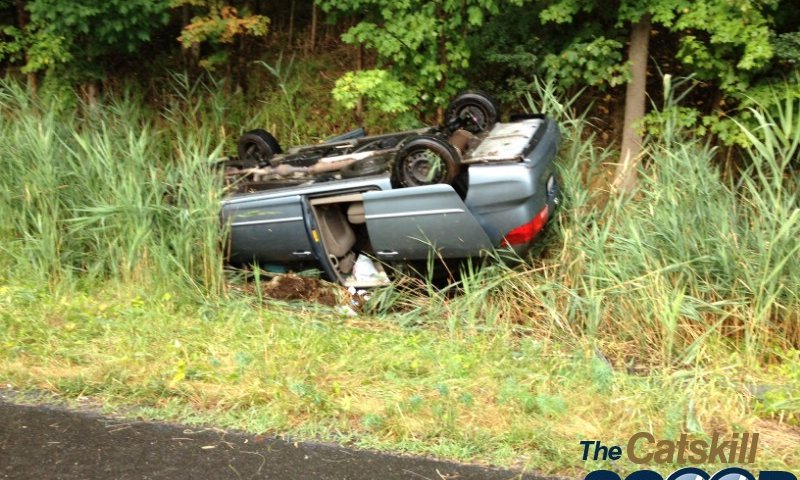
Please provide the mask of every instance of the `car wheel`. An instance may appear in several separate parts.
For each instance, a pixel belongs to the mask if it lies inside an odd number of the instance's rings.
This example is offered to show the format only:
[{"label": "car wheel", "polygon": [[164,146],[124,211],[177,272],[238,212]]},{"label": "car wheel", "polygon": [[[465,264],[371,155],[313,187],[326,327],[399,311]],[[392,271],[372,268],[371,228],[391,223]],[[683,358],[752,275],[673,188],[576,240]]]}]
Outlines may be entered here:
[{"label": "car wheel", "polygon": [[445,113],[445,118],[447,130],[451,133],[458,129],[464,129],[474,134],[490,130],[499,119],[499,109],[495,100],[489,95],[484,92],[474,90],[461,93],[452,100],[448,106]]},{"label": "car wheel", "polygon": [[439,137],[431,135],[418,135],[404,143],[396,155],[392,171],[393,184],[398,187],[409,187],[453,182],[459,173],[461,165],[461,159],[459,153],[445,140]]},{"label": "car wheel", "polygon": [[251,166],[257,166],[266,164],[272,156],[282,152],[280,145],[273,135],[262,129],[255,129],[244,134],[238,141],[238,149],[239,161],[243,164]]},{"label": "car wheel", "polygon": [[356,161],[342,168],[340,172],[342,178],[351,178],[379,174],[387,170],[388,160],[386,157],[374,157],[372,158],[367,158]]}]

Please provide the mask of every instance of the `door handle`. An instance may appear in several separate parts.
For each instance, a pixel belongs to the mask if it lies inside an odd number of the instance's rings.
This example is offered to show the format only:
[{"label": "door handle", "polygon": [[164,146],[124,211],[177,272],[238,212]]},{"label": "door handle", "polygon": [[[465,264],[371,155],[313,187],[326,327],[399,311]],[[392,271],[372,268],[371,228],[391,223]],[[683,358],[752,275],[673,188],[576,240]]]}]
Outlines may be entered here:
[{"label": "door handle", "polygon": [[300,250],[292,252],[292,255],[301,256],[308,256],[312,254],[312,252],[307,250]]},{"label": "door handle", "polygon": [[382,251],[377,251],[376,254],[382,256],[392,256],[397,255],[400,253],[398,251],[384,250]]}]

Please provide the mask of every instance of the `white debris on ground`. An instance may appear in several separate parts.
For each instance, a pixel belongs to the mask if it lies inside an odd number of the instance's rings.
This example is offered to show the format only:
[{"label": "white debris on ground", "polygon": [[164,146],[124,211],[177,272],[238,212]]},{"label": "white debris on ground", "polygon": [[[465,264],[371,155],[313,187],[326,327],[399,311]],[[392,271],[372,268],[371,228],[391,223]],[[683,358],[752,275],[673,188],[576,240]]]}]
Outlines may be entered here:
[{"label": "white debris on ground", "polygon": [[363,254],[359,254],[353,267],[353,271],[351,276],[346,283],[354,287],[368,287],[388,284],[390,281],[386,273],[380,266],[375,264],[372,259]]}]

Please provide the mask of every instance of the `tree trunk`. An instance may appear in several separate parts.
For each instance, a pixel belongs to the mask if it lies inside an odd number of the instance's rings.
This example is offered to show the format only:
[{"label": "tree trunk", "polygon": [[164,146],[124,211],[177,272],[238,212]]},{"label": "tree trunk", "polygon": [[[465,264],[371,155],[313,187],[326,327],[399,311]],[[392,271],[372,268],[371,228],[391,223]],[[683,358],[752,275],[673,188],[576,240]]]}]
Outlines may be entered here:
[{"label": "tree trunk", "polygon": [[[449,70],[448,51],[447,45],[448,43],[448,39],[446,35],[442,35],[438,35],[437,60],[440,64],[446,66],[441,78],[437,83],[437,87],[440,92],[445,91],[448,84],[448,78],[447,71]],[[444,24],[447,20],[447,15],[443,10],[441,2],[436,2],[436,13],[439,24]],[[436,112],[436,122],[440,125],[444,123],[444,109],[442,105],[438,105]]]},{"label": "tree trunk", "polygon": [[312,13],[311,26],[309,51],[312,53],[315,51],[316,39],[316,35],[318,19],[318,13],[316,4],[315,0],[312,0]]},{"label": "tree trunk", "polygon": [[[364,66],[364,48],[363,44],[359,44],[358,46],[356,62],[356,71],[361,72]],[[356,105],[356,116],[358,124],[361,125],[364,119],[364,108],[363,95],[361,98],[360,96]]]},{"label": "tree trunk", "polygon": [[290,5],[289,21],[288,32],[288,45],[291,47],[293,40],[294,21],[295,7],[295,0],[291,0]]},{"label": "tree trunk", "polygon": [[[193,71],[198,64],[200,56],[200,42],[193,42],[189,48],[182,48],[182,59],[184,64],[184,68],[187,73]],[[191,8],[189,4],[184,4],[181,8],[181,29],[184,30],[191,23],[192,13]]]},{"label": "tree trunk", "polygon": [[80,88],[82,93],[85,104],[89,110],[94,111],[97,109],[97,99],[98,95],[97,80],[88,80],[82,84]]},{"label": "tree trunk", "polygon": [[637,166],[642,150],[642,137],[637,131],[645,114],[646,94],[646,78],[651,20],[650,15],[646,14],[636,23],[632,25],[629,50],[629,59],[631,66],[631,81],[627,84],[626,94],[621,154],[615,177],[614,185],[619,191],[627,193],[632,191],[637,183]]},{"label": "tree trunk", "polygon": [[[26,32],[29,21],[29,15],[26,9],[24,0],[16,0],[16,5],[18,17],[18,26],[21,32]],[[36,95],[38,88],[38,78],[36,72],[29,72],[26,74],[27,78],[27,84],[29,92],[33,95]],[[28,49],[26,49],[25,55],[26,65],[29,61]]]}]

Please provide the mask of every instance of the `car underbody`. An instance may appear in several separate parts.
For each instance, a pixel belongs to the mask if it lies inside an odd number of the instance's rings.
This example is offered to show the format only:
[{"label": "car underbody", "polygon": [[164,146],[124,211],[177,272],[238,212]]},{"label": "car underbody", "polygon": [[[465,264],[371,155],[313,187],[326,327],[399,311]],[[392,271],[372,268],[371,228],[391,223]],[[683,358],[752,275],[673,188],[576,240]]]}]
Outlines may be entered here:
[{"label": "car underbody", "polygon": [[375,136],[364,136],[362,131],[351,132],[322,144],[293,148],[284,153],[271,135],[243,136],[238,157],[225,162],[225,178],[231,195],[223,202],[222,219],[230,225],[229,258],[233,264],[257,263],[268,269],[280,271],[318,268],[330,279],[348,286],[369,286],[387,282],[384,270],[434,259],[445,261],[475,258],[497,248],[510,248],[519,253],[524,252],[552,216],[559,197],[554,163],[559,141],[558,127],[552,120],[540,115],[517,116],[504,123],[496,122],[496,112],[467,112],[470,121],[447,127],[435,127]]}]

